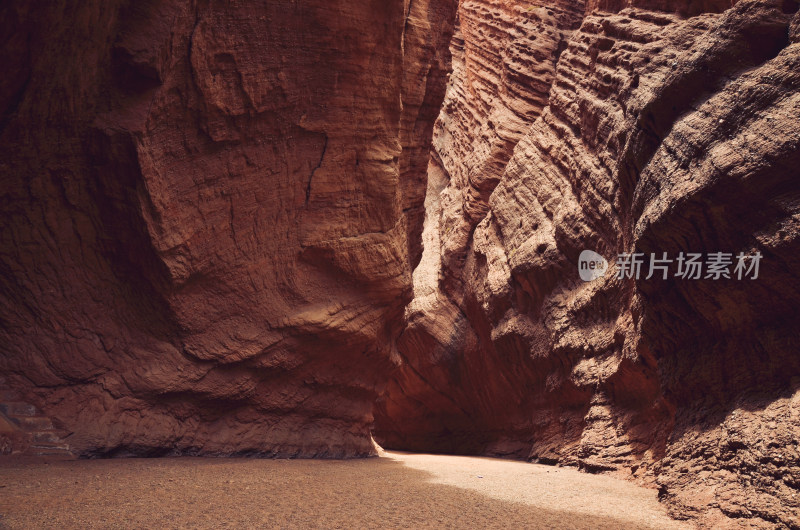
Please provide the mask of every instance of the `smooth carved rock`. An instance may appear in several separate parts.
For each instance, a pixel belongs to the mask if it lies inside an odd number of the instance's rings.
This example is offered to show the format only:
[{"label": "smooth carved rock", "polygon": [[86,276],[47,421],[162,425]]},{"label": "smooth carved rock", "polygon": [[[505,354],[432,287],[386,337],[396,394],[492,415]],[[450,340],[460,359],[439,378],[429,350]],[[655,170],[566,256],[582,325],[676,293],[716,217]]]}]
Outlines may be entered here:
[{"label": "smooth carved rock", "polygon": [[419,241],[425,174],[432,126],[444,94],[455,2],[315,2],[149,2],[13,2],[3,5],[2,57],[11,74],[0,83],[2,202],[0,321],[0,368],[13,386],[68,432],[71,450],[88,455],[187,453],[341,457],[371,454],[372,404],[394,367],[394,344],[411,291],[412,256]]}]

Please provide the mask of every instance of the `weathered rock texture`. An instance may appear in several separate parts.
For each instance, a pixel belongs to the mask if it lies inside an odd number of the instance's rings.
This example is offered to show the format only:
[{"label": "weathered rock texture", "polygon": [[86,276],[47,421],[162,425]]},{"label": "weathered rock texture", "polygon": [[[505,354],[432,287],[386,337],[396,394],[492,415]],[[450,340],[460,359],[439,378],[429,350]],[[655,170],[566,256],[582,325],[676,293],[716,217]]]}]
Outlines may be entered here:
[{"label": "weathered rock texture", "polygon": [[[800,14],[795,0],[624,0],[554,1],[461,0],[455,37],[456,0],[319,0],[242,2],[157,0],[13,1],[0,6],[0,176],[0,370],[10,393],[2,452],[19,437],[19,423],[32,423],[25,437],[58,436],[52,443],[84,455],[167,454],[254,454],[288,456],[355,456],[372,454],[370,431],[377,396],[375,434],[389,447],[521,457],[622,473],[658,486],[676,515],[717,526],[738,519],[758,527],[798,527],[800,519],[800,360],[796,317],[800,284],[794,259],[800,254]],[[615,269],[587,284],[578,279],[577,255],[591,248],[613,261],[618,253],[726,252],[764,255],[758,280],[616,279]]]},{"label": "weathered rock texture", "polygon": [[68,432],[71,450],[90,455],[181,453],[350,456],[371,454],[372,403],[389,376],[404,305],[410,300],[412,260],[419,254],[425,178],[432,126],[444,95],[455,1],[323,0],[241,2],[156,0],[40,2],[4,1],[1,13],[0,154],[2,235],[0,239],[0,368],[11,386]]},{"label": "weathered rock texture", "polygon": [[[797,528],[800,523],[800,330],[795,315],[800,299],[800,277],[795,260],[800,254],[800,15],[795,1],[653,1],[526,2],[463,0],[459,8],[460,24],[452,45],[454,72],[436,129],[429,176],[423,258],[414,275],[414,299],[406,311],[407,326],[397,343],[404,362],[376,407],[376,437],[388,447],[512,456],[580,466],[588,470],[615,470],[657,485],[676,515],[715,525],[740,520],[753,526]],[[614,264],[603,278],[585,284],[578,276],[578,256],[584,248],[597,251],[613,263],[618,253],[726,252],[764,255],[758,280],[617,279]]]}]

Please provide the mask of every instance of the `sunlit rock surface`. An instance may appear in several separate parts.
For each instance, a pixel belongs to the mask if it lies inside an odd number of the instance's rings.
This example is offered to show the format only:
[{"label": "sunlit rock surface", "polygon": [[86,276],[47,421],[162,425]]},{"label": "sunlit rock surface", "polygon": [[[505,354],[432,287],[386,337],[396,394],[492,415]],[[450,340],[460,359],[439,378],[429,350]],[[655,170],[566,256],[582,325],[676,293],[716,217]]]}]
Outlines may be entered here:
[{"label": "sunlit rock surface", "polygon": [[[406,311],[407,325],[398,343],[403,363],[376,407],[376,437],[390,448],[511,456],[579,466],[589,471],[614,470],[660,487],[661,496],[679,517],[697,517],[710,526],[736,519],[759,527],[793,527],[800,518],[798,487],[800,420],[800,364],[796,310],[800,294],[797,266],[800,207],[800,53],[797,2],[629,2],[551,3],[462,0],[459,25],[453,44],[454,72],[435,132],[429,179],[423,261],[414,273],[414,299]],[[617,280],[616,256],[627,251],[676,257],[682,252],[762,254],[759,279],[685,280],[659,277]],[[613,264],[603,278],[585,284],[578,276],[578,256],[585,249],[597,251]]]}]

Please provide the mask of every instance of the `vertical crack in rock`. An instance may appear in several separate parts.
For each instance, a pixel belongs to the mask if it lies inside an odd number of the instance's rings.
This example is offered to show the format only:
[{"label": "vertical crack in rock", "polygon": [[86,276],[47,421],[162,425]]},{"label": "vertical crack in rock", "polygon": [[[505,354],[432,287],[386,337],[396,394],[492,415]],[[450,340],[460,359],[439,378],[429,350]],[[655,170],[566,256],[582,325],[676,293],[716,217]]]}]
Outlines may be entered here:
[{"label": "vertical crack in rock", "polygon": [[[324,160],[325,155],[327,151],[328,141],[327,134],[325,136],[319,161],[317,165],[312,170],[309,175],[305,193],[305,207],[307,208],[309,203],[312,187],[312,182],[315,174],[320,168]],[[358,160],[356,157],[356,165],[358,165]]]}]

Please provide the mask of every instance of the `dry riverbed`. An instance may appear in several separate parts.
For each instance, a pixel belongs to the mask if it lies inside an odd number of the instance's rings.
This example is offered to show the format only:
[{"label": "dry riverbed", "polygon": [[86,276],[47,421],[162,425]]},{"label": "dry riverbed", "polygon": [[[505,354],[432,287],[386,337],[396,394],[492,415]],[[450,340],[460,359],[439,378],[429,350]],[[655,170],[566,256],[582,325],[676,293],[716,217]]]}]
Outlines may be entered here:
[{"label": "dry riverbed", "polygon": [[386,453],[381,458],[342,461],[184,458],[57,461],[0,458],[0,528],[474,528],[486,527],[599,529],[638,528],[688,528],[668,518],[654,492],[611,477],[585,474],[572,470],[497,459],[398,453]]}]

